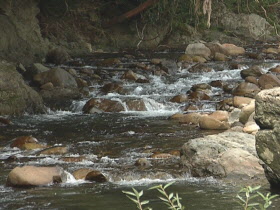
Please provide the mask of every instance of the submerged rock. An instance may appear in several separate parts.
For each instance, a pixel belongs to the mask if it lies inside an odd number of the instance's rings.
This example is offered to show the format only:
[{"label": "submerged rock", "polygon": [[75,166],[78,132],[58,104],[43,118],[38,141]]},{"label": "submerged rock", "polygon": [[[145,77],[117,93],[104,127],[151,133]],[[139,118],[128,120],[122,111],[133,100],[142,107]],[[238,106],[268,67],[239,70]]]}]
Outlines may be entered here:
[{"label": "submerged rock", "polygon": [[210,135],[205,137],[193,139],[184,144],[182,151],[181,162],[193,176],[200,177],[204,177],[211,176],[223,178],[240,178],[240,176],[250,179],[252,178],[263,177],[264,173],[256,154],[255,147],[255,139],[253,135],[236,132],[225,132],[217,135]]},{"label": "submerged rock", "polygon": [[35,138],[31,136],[20,136],[22,137],[18,137],[14,139],[13,140],[13,141],[10,146],[10,147],[14,148],[12,147],[16,147],[20,149],[25,149],[25,144],[32,143],[38,143],[38,140]]},{"label": "submerged rock", "polygon": [[53,182],[53,178],[55,177],[59,177],[63,174],[63,169],[59,167],[42,167],[28,166],[24,166],[22,167],[17,167],[12,170],[9,174],[6,182],[7,186],[18,187],[25,187],[38,186],[52,184]]},{"label": "submerged rock", "polygon": [[55,147],[48,148],[43,150],[38,153],[41,155],[62,155],[67,153],[68,152],[68,148],[66,147],[59,146],[55,146]]}]

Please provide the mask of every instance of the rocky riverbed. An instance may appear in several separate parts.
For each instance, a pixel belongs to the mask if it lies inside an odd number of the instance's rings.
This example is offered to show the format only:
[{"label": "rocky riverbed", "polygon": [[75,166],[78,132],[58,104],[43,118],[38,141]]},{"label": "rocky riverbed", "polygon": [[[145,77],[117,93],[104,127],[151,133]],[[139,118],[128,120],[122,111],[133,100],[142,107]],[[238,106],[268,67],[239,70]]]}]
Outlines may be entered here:
[{"label": "rocky riverbed", "polygon": [[[72,59],[63,51],[57,49],[48,55],[47,59],[50,63],[43,64],[35,63],[30,66],[15,65],[2,61],[0,65],[0,72],[2,80],[0,84],[3,101],[0,106],[1,120],[1,164],[4,169],[1,173],[1,185],[5,192],[14,192],[14,188],[9,187],[50,185],[51,189],[69,184],[88,185],[95,183],[107,187],[111,184],[145,183],[174,180],[188,182],[199,177],[197,180],[221,180],[225,183],[265,183],[264,170],[255,150],[255,135],[264,124],[261,117],[255,117],[255,96],[262,97],[262,90],[280,86],[279,73],[280,51],[277,45],[255,47],[249,46],[244,48],[230,44],[207,43],[189,44],[186,51],[148,52],[97,53],[80,59]],[[9,199],[2,204],[7,207],[13,205]],[[262,159],[272,156],[266,152]],[[56,205],[53,200],[49,206]],[[6,115],[18,115],[12,118]]]}]

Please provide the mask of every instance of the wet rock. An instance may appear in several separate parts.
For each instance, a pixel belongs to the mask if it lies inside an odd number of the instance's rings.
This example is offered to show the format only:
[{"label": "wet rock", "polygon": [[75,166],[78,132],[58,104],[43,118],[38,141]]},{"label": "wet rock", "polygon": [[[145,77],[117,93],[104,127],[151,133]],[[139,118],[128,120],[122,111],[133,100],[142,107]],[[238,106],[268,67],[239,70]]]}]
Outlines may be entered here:
[{"label": "wet rock", "polygon": [[258,85],[258,79],[256,77],[252,76],[248,76],[245,78],[245,82],[252,83],[256,85]]},{"label": "wet rock", "polygon": [[240,179],[240,176],[245,177],[249,179],[263,177],[263,170],[256,155],[255,146],[255,139],[253,135],[236,132],[225,132],[220,134],[208,136],[191,140],[184,144],[181,151],[182,151],[181,162],[189,171],[193,176],[200,177],[204,177],[211,176],[223,178]]},{"label": "wet rock", "polygon": [[144,99],[126,99],[125,102],[127,107],[129,111],[147,111],[147,108],[144,101],[142,100]]},{"label": "wet rock", "polygon": [[43,149],[47,147],[47,146],[37,143],[25,143],[22,147],[23,150],[30,150]]},{"label": "wet rock", "polygon": [[205,83],[200,83],[202,84],[197,84],[192,86],[191,89],[191,90],[195,92],[196,91],[200,91],[211,90],[211,86],[210,85]]},{"label": "wet rock", "polygon": [[193,62],[202,63],[208,62],[207,61],[204,57],[200,56],[196,55],[198,56],[193,56],[192,58]]},{"label": "wet rock", "polygon": [[171,115],[169,119],[173,120],[177,120],[182,117],[184,117],[184,114],[182,113],[176,113],[172,115],[172,117]]},{"label": "wet rock", "polygon": [[32,64],[24,74],[25,77],[29,78],[33,78],[34,75],[45,72],[51,69],[49,69],[49,68],[40,63],[36,63]]},{"label": "wet rock", "polygon": [[76,170],[72,173],[74,177],[76,180],[85,179],[88,173],[92,171],[93,171],[93,169],[87,168],[82,168],[77,170]]},{"label": "wet rock", "polygon": [[149,83],[150,81],[146,78],[143,76],[142,77],[137,79],[136,82],[137,83]]},{"label": "wet rock", "polygon": [[201,91],[197,91],[189,93],[188,98],[191,100],[197,101],[202,100],[210,100],[210,96],[209,96],[205,93]]},{"label": "wet rock", "polygon": [[217,110],[229,110],[230,108],[233,104],[233,100],[232,98],[229,98],[225,99],[219,102],[217,106]]},{"label": "wet rock", "polygon": [[222,88],[223,86],[223,82],[220,80],[214,80],[216,81],[211,81],[210,84],[211,87]]},{"label": "wet rock", "polygon": [[216,111],[212,113],[208,116],[210,117],[220,121],[228,121],[229,119],[229,113],[226,111]]},{"label": "wet rock", "polygon": [[226,50],[228,54],[232,56],[236,56],[245,54],[245,49],[243,47],[239,47],[233,44],[222,44],[222,47]]},{"label": "wet rock", "polygon": [[227,56],[221,53],[216,52],[214,55],[214,60],[217,61],[228,61],[229,60]]},{"label": "wet rock", "polygon": [[130,70],[126,72],[122,75],[121,79],[125,79],[135,81],[138,79],[137,74],[135,73],[131,70]]},{"label": "wet rock", "polygon": [[1,117],[0,118],[0,126],[1,124],[6,125],[12,125],[13,123],[8,119]]},{"label": "wet rock", "polygon": [[73,76],[77,76],[78,74],[76,70],[72,68],[67,71]]},{"label": "wet rock", "polygon": [[277,65],[276,67],[269,69],[269,72],[278,73],[280,73],[280,65]]},{"label": "wet rock", "polygon": [[212,130],[224,130],[229,129],[230,126],[229,125],[227,122],[223,122],[209,116],[202,116],[199,121],[199,126],[201,129]]},{"label": "wet rock", "polygon": [[195,111],[199,110],[199,107],[195,105],[189,105],[185,107],[184,110],[185,111]]},{"label": "wet rock", "polygon": [[185,124],[189,124],[198,125],[198,124],[200,120],[200,119],[203,115],[199,113],[187,113],[189,114],[184,114],[179,117],[178,119],[180,123]]},{"label": "wet rock", "polygon": [[49,82],[50,82],[56,87],[70,88],[71,89],[77,88],[77,84],[75,79],[73,76],[63,69],[59,68],[54,68],[50,70],[42,73],[40,73],[34,76],[33,79],[36,82],[41,85],[43,85]]},{"label": "wet rock", "polygon": [[225,55],[228,55],[228,51],[219,43],[207,43],[205,44],[211,51],[211,55],[214,56],[215,56],[216,52],[217,53]]},{"label": "wet rock", "polygon": [[170,102],[178,103],[182,103],[188,101],[188,96],[185,94],[179,94],[181,95],[174,96],[174,97],[170,99]]},{"label": "wet rock", "polygon": [[153,154],[151,157],[151,158],[158,159],[168,159],[173,157],[174,156],[168,153],[155,153],[157,154]]},{"label": "wet rock", "polygon": [[83,108],[83,112],[86,113],[96,113],[99,109],[99,112],[118,112],[125,111],[125,110],[122,104],[118,101],[116,101],[108,99],[92,98],[87,102]]},{"label": "wet rock", "polygon": [[264,49],[263,52],[269,54],[279,54],[280,53],[280,49],[278,48],[266,48],[268,49]]},{"label": "wet rock", "polygon": [[190,55],[200,56],[206,59],[209,59],[211,55],[211,50],[202,43],[195,43],[193,44],[189,44],[186,49],[185,54]]},{"label": "wet rock", "polygon": [[68,148],[66,147],[60,146],[57,146],[49,148],[43,150],[39,152],[39,155],[62,155],[68,153]]},{"label": "wet rock", "polygon": [[102,92],[107,93],[105,94],[112,93],[119,93],[119,94],[123,93],[123,89],[122,85],[121,85],[117,83],[110,83],[106,84],[101,88]]},{"label": "wet rock", "polygon": [[1,80],[0,85],[0,115],[20,115],[24,113],[40,113],[44,112],[45,108],[41,96],[34,90],[26,84],[21,75],[17,72],[16,67],[12,64],[2,61],[0,61],[0,76]]},{"label": "wet rock", "polygon": [[168,153],[174,156],[180,157],[181,153],[180,150],[173,150]]},{"label": "wet rock", "polygon": [[259,60],[263,59],[261,55],[261,54],[251,52],[247,52],[246,55],[247,56],[252,59],[256,59]]},{"label": "wet rock", "polygon": [[244,106],[250,104],[253,100],[254,102],[254,99],[246,97],[238,96],[234,96],[233,99],[233,106],[238,108],[242,108]]},{"label": "wet rock", "polygon": [[145,158],[140,158],[135,162],[135,166],[145,167],[144,168],[146,167],[150,167],[151,166],[151,162],[147,159]]},{"label": "wet rock", "polygon": [[22,167],[17,167],[12,170],[8,175],[7,182],[6,181],[7,186],[18,187],[25,187],[38,186],[52,184],[53,182],[53,177],[60,177],[63,171],[63,169],[59,167],[42,167],[28,166],[24,166]]},{"label": "wet rock", "polygon": [[260,92],[260,88],[254,84],[252,83],[243,82],[239,84],[233,91],[233,95],[236,96],[242,96],[254,98],[256,95],[256,94]]},{"label": "wet rock", "polygon": [[11,148],[16,147],[20,149],[24,149],[24,145],[27,143],[38,143],[38,140],[35,138],[31,136],[23,136],[19,137],[15,138],[17,139],[13,139],[13,141],[10,145]]},{"label": "wet rock", "polygon": [[107,178],[99,171],[93,170],[87,174],[85,178],[85,180],[90,181],[98,182],[100,183],[107,182]]},{"label": "wet rock", "polygon": [[57,49],[54,49],[48,52],[46,56],[46,62],[48,63],[52,63],[57,65],[65,63],[70,60],[70,57],[68,53],[64,50],[60,48],[55,48]]},{"label": "wet rock", "polygon": [[162,60],[157,58],[153,58],[152,60],[151,58],[151,63],[155,65],[156,65],[160,64]]},{"label": "wet rock", "polygon": [[265,74],[261,76],[260,77],[258,83],[261,88],[264,89],[269,89],[275,87],[279,87],[280,85],[280,81],[277,77],[277,76],[270,74]]},{"label": "wet rock", "polygon": [[280,88],[272,88],[274,89],[264,90],[259,93],[256,98],[256,112],[255,119],[261,130],[258,131],[256,135],[256,147],[258,155],[264,163],[264,167],[267,178],[273,188],[279,188],[280,184],[280,162],[279,164],[280,156],[280,145],[279,141],[280,137],[280,125],[279,120],[280,100],[279,98]]},{"label": "wet rock", "polygon": [[55,87],[54,86],[51,82],[50,82],[43,84],[40,88],[40,89],[47,90],[51,90]]},{"label": "wet rock", "polygon": [[79,157],[66,157],[60,158],[61,161],[73,163],[77,162],[81,162],[87,159],[85,158],[87,157],[81,156]]},{"label": "wet rock", "polygon": [[205,64],[197,64],[188,69],[189,72],[192,73],[198,73],[211,72],[212,70],[212,68],[211,68]]},{"label": "wet rock", "polygon": [[160,68],[164,71],[169,74],[173,74],[173,73],[177,72],[178,68],[176,62],[172,60],[169,60],[165,59],[163,60],[162,60],[160,64]]},{"label": "wet rock", "polygon": [[251,101],[251,103],[245,106],[241,109],[239,120],[241,123],[245,124],[248,120],[251,115],[255,110],[255,100]]},{"label": "wet rock", "polygon": [[100,63],[101,66],[113,66],[121,63],[121,61],[117,58],[108,58],[106,59],[105,59],[102,61]]},{"label": "wet rock", "polygon": [[229,83],[225,83],[222,88],[225,93],[227,93],[231,94],[233,90],[236,86],[236,84]]},{"label": "wet rock", "polygon": [[262,69],[258,66],[255,65],[247,69],[242,70],[240,73],[242,78],[244,79],[249,76],[252,76],[257,78],[261,76],[263,73]]},{"label": "wet rock", "polygon": [[185,62],[192,63],[193,61],[192,56],[188,55],[184,54],[186,55],[181,55],[178,59],[179,62]]}]

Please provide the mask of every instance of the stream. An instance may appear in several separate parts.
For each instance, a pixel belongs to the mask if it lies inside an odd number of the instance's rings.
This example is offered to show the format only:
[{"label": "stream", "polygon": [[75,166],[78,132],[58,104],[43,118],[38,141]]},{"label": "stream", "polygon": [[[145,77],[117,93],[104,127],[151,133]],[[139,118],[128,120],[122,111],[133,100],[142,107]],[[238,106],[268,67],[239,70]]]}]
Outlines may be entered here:
[{"label": "stream", "polygon": [[[205,131],[193,126],[181,124],[168,118],[173,114],[183,111],[186,104],[169,102],[173,96],[188,92],[193,85],[219,80],[232,84],[241,81],[240,70],[252,65],[252,63],[261,65],[264,71],[280,64],[280,61],[265,60],[261,61],[239,58],[238,62],[243,66],[238,69],[229,68],[230,62],[210,62],[211,71],[202,73],[189,73],[189,67],[176,67],[171,74],[164,76],[158,76],[137,68],[132,69],[138,73],[144,75],[150,83],[137,83],[120,79],[124,72],[128,71],[132,63],[140,63],[149,65],[151,58],[162,58],[175,59],[184,52],[155,52],[151,55],[128,58],[118,53],[102,53],[78,59],[76,63],[82,61],[82,65],[71,64],[62,66],[64,69],[73,68],[78,72],[85,68],[94,71],[109,72],[110,78],[102,82],[91,82],[89,95],[85,98],[72,101],[70,105],[59,110],[49,109],[48,113],[39,115],[26,115],[19,117],[11,117],[12,126],[0,127],[0,209],[108,209],[121,210],[136,209],[131,201],[123,194],[122,190],[130,191],[132,187],[144,191],[143,199],[151,201],[150,206],[154,209],[166,209],[157,198],[158,193],[147,189],[157,184],[176,182],[168,188],[168,192],[178,192],[186,209],[216,210],[229,209],[241,209],[235,198],[240,188],[232,183],[224,183],[213,178],[193,178],[180,166],[180,157],[176,156],[166,159],[155,159],[150,157],[154,152],[167,153],[180,150],[181,146],[188,140],[206,135],[218,133],[218,131]],[[23,165],[48,166],[58,165],[70,173],[80,168],[91,168],[101,171],[109,181],[105,183],[94,183],[76,180],[70,175],[65,183],[33,188],[13,188],[5,186],[7,175],[14,167]],[[59,155],[45,156],[36,154],[37,150],[33,151],[23,151],[9,146],[14,138],[29,135],[35,136],[42,144],[68,146],[69,152],[65,157],[83,157],[79,162],[68,162]],[[121,102],[126,110],[118,113],[104,113],[84,114],[81,109],[91,97],[111,99]],[[216,106],[219,101],[232,95],[222,93],[222,89],[212,87],[209,93],[212,99],[193,103],[199,107],[199,111],[207,112],[216,110]],[[105,94],[100,92],[101,87],[108,81],[121,82],[126,94],[112,93]],[[112,57],[120,58],[121,62],[117,68],[109,67],[101,69],[96,63],[103,59]],[[126,105],[126,99],[138,99],[144,101],[146,111],[132,111]],[[146,158],[151,162],[151,166],[145,169],[135,166],[135,162],[140,158]],[[274,203],[273,209],[279,209],[280,202],[277,198]],[[9,156],[16,156],[18,161],[6,161]],[[262,189],[264,193],[270,192],[267,184]]]}]

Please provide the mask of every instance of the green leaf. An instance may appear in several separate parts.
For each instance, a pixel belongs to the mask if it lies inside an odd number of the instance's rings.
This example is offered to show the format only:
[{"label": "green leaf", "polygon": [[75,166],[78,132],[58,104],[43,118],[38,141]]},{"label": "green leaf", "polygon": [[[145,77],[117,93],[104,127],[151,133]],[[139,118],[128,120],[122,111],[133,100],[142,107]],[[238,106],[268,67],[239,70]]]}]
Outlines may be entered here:
[{"label": "green leaf", "polygon": [[145,200],[141,202],[141,205],[145,205],[149,203],[149,201],[147,200]]},{"label": "green leaf", "polygon": [[162,185],[157,185],[152,187],[151,187],[147,190],[150,190],[157,189],[162,187]]},{"label": "green leaf", "polygon": [[245,203],[246,201],[239,195],[235,196],[240,200]]},{"label": "green leaf", "polygon": [[249,207],[258,206],[260,204],[258,203],[252,203],[248,204]]},{"label": "green leaf", "polygon": [[138,201],[134,199],[129,196],[126,196],[135,203],[138,204]]},{"label": "green leaf", "polygon": [[134,196],[136,195],[132,192],[128,191],[122,191],[123,193],[129,195]]},{"label": "green leaf", "polygon": [[168,199],[169,197],[169,201],[173,196],[175,194],[172,193],[170,193]]},{"label": "green leaf", "polygon": [[134,188],[132,188],[134,192],[136,197],[139,197],[139,195],[138,191]]},{"label": "green leaf", "polygon": [[175,181],[171,182],[167,184],[162,188],[165,189],[175,183]]},{"label": "green leaf", "polygon": [[253,195],[251,196],[250,196],[248,200],[251,200],[257,197],[259,197],[259,195]]},{"label": "green leaf", "polygon": [[141,192],[140,190],[139,196],[140,198],[143,194],[143,189]]},{"label": "green leaf", "polygon": [[158,198],[165,202],[169,203],[169,202],[166,198],[160,197]]}]

